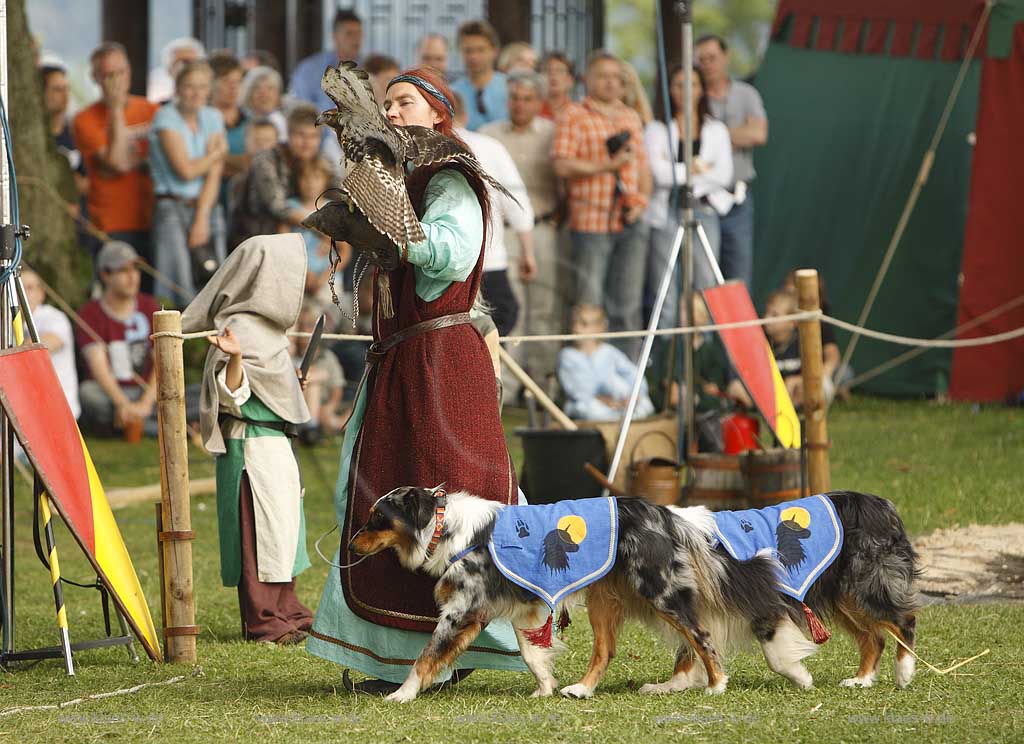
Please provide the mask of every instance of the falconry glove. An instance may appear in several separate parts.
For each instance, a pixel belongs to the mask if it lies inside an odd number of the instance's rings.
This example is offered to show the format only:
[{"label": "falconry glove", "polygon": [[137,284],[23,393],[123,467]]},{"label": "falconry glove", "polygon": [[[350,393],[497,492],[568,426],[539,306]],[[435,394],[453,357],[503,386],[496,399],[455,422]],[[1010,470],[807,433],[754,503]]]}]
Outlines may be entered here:
[{"label": "falconry glove", "polygon": [[332,198],[306,217],[302,223],[304,227],[315,230],[337,241],[344,241],[350,243],[355,251],[361,252],[369,262],[387,271],[395,270],[401,261],[398,248],[391,239],[377,230],[349,196],[336,188],[328,192]]}]

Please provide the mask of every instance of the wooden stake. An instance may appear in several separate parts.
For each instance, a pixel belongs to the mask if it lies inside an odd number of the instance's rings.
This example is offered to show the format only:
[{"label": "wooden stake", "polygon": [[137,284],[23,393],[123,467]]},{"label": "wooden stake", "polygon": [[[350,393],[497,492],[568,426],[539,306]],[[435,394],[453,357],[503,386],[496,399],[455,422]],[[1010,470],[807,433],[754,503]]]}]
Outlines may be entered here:
[{"label": "wooden stake", "polygon": [[[157,336],[155,343],[156,375],[161,475],[161,505],[162,523],[158,535],[163,563],[162,580],[165,605],[163,609],[166,658],[173,663],[196,663],[196,634],[191,541],[194,536],[191,529],[183,351],[183,339],[172,336]],[[153,316],[155,332],[181,333],[181,314],[176,311],[158,311]]]},{"label": "wooden stake", "polygon": [[579,428],[577,424],[565,414],[543,390],[513,358],[505,349],[499,346],[498,353],[501,361],[509,370],[536,398],[539,403],[550,413],[557,424],[565,430],[575,431]]},{"label": "wooden stake", "polygon": [[[806,422],[806,445],[808,452],[808,467],[809,485],[812,495],[830,490],[829,443],[827,429],[823,374],[823,355],[820,322],[817,318],[799,322],[799,333],[803,387],[803,406]],[[803,311],[818,311],[820,307],[817,270],[797,270],[796,275],[799,309]]]}]

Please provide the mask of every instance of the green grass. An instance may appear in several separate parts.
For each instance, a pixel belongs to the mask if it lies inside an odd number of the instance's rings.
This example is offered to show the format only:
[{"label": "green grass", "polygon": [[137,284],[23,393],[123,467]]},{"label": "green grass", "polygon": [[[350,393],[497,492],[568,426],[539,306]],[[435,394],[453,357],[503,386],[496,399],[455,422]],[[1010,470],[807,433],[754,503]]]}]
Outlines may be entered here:
[{"label": "green grass", "polygon": [[[685,736],[710,741],[791,741],[1020,740],[1024,719],[1023,605],[927,606],[920,615],[919,653],[941,667],[990,647],[991,654],[946,677],[922,671],[908,691],[894,690],[889,650],[879,684],[870,690],[847,690],[836,683],[853,672],[857,653],[847,637],[837,634],[808,664],[818,686],[808,693],[793,690],[751,653],[729,658],[730,687],[726,695],[712,699],[694,691],[654,699],[636,694],[636,687],[669,674],[672,654],[642,628],[629,626],[604,683],[593,701],[531,700],[532,681],[527,675],[479,671],[452,691],[396,708],[378,700],[351,697],[340,688],[340,668],[298,650],[241,644],[235,592],[219,585],[215,507],[212,495],[193,502],[194,568],[200,638],[198,675],[185,668],[129,663],[123,648],[79,653],[76,678],[66,678],[58,661],[0,676],[0,711],[19,705],[48,704],[184,674],[185,681],[123,697],[91,701],[67,709],[0,717],[0,739],[158,740],[258,739],[262,741],[632,741],[646,738],[673,741]],[[956,524],[1022,521],[1020,455],[1024,441],[1024,415],[1018,410],[857,399],[830,411],[834,486],[873,491],[896,501],[912,534]],[[28,490],[20,487],[18,506],[18,647],[50,645],[56,642],[48,577],[32,553]],[[333,525],[332,489],[337,470],[338,441],[301,453],[310,540]],[[91,441],[89,447],[107,487],[150,484],[159,479],[155,442],[129,449],[118,442]],[[152,505],[142,504],[115,512],[153,610],[159,598]],[[100,604],[94,591],[66,588],[73,640],[103,634]],[[590,632],[584,614],[577,613],[568,635],[569,652],[555,664],[558,678],[566,684],[581,676],[589,657]],[[87,579],[89,570],[62,527],[57,536],[65,576]],[[327,568],[314,556],[314,567],[299,579],[300,597],[315,608]],[[193,450],[192,477],[212,475],[212,461]],[[521,423],[521,412],[507,413],[508,427]],[[516,463],[522,455],[514,436],[509,443]]]}]

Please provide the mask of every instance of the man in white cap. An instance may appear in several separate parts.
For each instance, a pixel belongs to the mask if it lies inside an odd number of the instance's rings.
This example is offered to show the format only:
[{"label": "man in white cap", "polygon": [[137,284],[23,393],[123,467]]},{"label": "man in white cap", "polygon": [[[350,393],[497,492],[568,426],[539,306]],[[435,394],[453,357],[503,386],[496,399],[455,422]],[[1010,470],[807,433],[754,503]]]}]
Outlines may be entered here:
[{"label": "man in white cap", "polygon": [[157,431],[155,410],[156,390],[153,373],[152,314],[161,308],[152,296],[140,292],[139,256],[130,244],[111,240],[103,246],[97,255],[96,268],[103,286],[102,296],[85,304],[78,312],[85,326],[77,328],[76,339],[83,362],[83,380],[80,385],[79,394],[82,410],[81,423],[83,430],[102,435],[111,435],[117,430],[142,421],[144,433],[154,437]]}]

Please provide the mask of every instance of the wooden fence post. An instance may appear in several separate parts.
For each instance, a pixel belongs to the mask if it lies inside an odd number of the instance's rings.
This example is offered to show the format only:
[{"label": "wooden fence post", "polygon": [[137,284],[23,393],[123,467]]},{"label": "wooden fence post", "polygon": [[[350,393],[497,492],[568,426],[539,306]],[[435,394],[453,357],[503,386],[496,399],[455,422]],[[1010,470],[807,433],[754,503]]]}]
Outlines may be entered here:
[{"label": "wooden fence post", "polygon": [[[811,494],[817,494],[830,490],[829,443],[827,429],[823,374],[823,356],[820,321],[816,318],[799,322],[799,335],[803,384],[803,407],[806,423],[805,437],[808,454],[808,477]],[[795,273],[800,311],[820,311],[820,305],[817,270],[800,270]]]},{"label": "wooden fence post", "polygon": [[[191,540],[195,537],[191,529],[187,437],[185,407],[183,356],[183,339],[171,335],[156,337],[156,375],[161,475],[161,504],[162,524],[158,535],[162,559],[162,576],[165,656],[171,663],[196,663],[196,640],[199,630],[195,623]],[[181,334],[181,314],[175,310],[154,312],[154,331]]]}]

